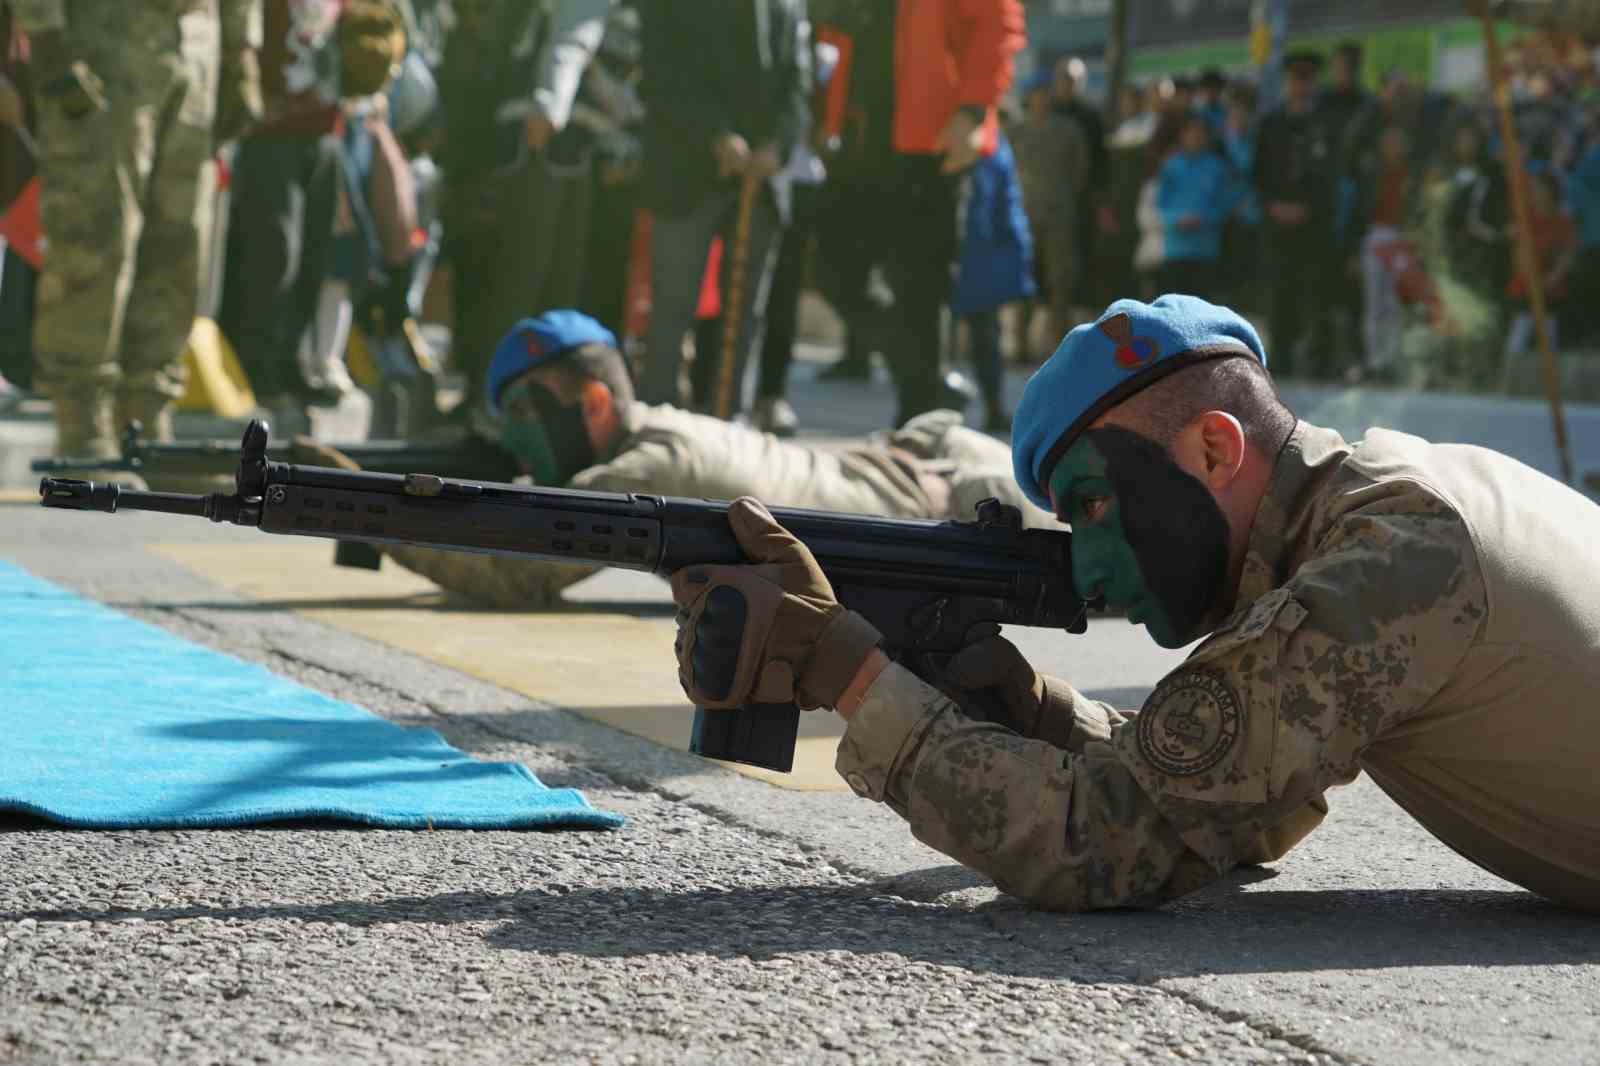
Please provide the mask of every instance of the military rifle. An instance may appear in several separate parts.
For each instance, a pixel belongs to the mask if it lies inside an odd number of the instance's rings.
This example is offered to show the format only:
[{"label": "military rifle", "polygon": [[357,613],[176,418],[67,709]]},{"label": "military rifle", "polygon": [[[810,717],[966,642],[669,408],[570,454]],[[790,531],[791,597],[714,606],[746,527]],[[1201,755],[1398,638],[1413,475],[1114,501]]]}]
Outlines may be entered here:
[{"label": "military rifle", "polygon": [[[666,576],[684,566],[745,562],[726,517],[726,501],[527,487],[420,473],[397,474],[289,464],[269,458],[267,424],[253,420],[243,434],[232,493],[190,494],[134,491],[109,483],[45,477],[40,486],[44,507],[99,512],[146,511],[197,517],[279,533],[376,544],[404,544],[616,567]],[[842,604],[866,616],[883,634],[887,654],[936,684],[951,656],[996,622],[1083,632],[1087,607],[1072,587],[1069,532],[1023,528],[1019,510],[991,498],[978,506],[974,522],[905,520],[794,509],[773,509],[775,518],[810,548]],[[800,710],[793,703],[752,705],[734,710],[697,709],[689,747],[695,754],[788,772],[792,767]],[[985,706],[991,719],[1004,712]]]},{"label": "military rifle", "polygon": [[[332,444],[364,470],[400,474],[427,469],[443,476],[500,482],[511,481],[521,473],[516,460],[504,448],[467,430],[453,435],[420,442],[394,439]],[[239,445],[227,440],[187,440],[171,442],[151,442],[143,439],[140,422],[129,422],[121,439],[121,455],[117,458],[62,457],[34,459],[31,465],[33,472],[47,474],[75,470],[92,469],[174,477],[226,476],[235,472],[239,459]],[[288,448],[275,448],[268,453],[269,460],[290,461]]]}]

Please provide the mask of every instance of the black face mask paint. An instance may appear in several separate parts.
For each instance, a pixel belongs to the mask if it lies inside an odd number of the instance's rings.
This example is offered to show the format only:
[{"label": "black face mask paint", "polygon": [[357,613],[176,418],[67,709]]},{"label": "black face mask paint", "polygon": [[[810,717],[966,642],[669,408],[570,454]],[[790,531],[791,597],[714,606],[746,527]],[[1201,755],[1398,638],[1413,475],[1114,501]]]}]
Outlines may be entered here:
[{"label": "black face mask paint", "polygon": [[1136,558],[1146,586],[1161,602],[1174,633],[1184,643],[1201,635],[1200,627],[1221,596],[1227,579],[1229,538],[1228,522],[1204,484],[1177,466],[1165,449],[1152,440],[1121,427],[1108,426],[1086,432],[1107,463],[1106,474],[1116,492],[1124,535]]},{"label": "black face mask paint", "polygon": [[546,431],[560,483],[564,484],[578,473],[594,464],[595,454],[582,413],[581,402],[564,407],[546,389],[534,389],[531,397]]},{"label": "black face mask paint", "polygon": [[508,402],[502,434],[506,446],[523,462],[538,484],[558,487],[566,484],[576,474],[594,464],[595,455],[579,405],[564,406],[546,389],[537,385],[530,385],[518,391],[533,409],[530,413],[520,402]]}]

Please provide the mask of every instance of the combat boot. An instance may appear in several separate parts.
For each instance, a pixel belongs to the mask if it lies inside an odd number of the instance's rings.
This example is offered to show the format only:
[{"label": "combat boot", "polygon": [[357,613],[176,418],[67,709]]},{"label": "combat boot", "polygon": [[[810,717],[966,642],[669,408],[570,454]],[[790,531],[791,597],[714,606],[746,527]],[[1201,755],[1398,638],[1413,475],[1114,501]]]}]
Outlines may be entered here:
[{"label": "combat boot", "polygon": [[115,481],[127,487],[142,490],[146,488],[144,481],[134,472],[94,465],[99,461],[120,459],[121,455],[114,431],[112,400],[107,390],[92,387],[73,390],[60,389],[52,392],[53,408],[57,435],[55,453],[57,457],[83,460],[83,466],[57,472],[53,476],[105,482]]}]

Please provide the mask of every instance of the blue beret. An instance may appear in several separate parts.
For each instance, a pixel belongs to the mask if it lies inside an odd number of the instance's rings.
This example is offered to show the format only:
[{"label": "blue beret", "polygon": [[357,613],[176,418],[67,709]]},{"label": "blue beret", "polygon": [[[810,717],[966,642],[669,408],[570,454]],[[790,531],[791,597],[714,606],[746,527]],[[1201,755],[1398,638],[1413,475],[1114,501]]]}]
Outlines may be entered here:
[{"label": "blue beret", "polygon": [[614,348],[618,345],[615,336],[592,317],[575,310],[557,310],[521,320],[501,339],[494,352],[488,370],[485,385],[486,398],[490,411],[497,414],[500,393],[508,384],[528,371],[555,361],[574,348],[589,344],[602,344]]},{"label": "blue beret", "polygon": [[1046,486],[1052,468],[1080,433],[1109,409],[1172,372],[1201,361],[1238,356],[1254,357],[1265,367],[1266,355],[1254,327],[1236,312],[1192,296],[1168,294],[1149,304],[1127,298],[1111,304],[1097,321],[1074,328],[1028,382],[1014,417],[1012,450],[1015,478],[1027,497],[1048,511],[1051,506]]}]

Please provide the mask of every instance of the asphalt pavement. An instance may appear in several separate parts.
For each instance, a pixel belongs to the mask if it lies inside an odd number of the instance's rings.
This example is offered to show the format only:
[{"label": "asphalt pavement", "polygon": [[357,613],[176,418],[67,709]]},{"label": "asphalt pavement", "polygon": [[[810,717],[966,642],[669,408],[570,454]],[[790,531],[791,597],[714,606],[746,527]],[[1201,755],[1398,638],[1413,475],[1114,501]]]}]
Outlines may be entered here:
[{"label": "asphalt pavement", "polygon": [[[520,760],[550,785],[575,787],[630,821],[617,832],[391,832],[311,824],[183,832],[70,832],[15,816],[0,822],[0,1061],[233,1062],[1029,1062],[1593,1063],[1600,1040],[1600,919],[1564,912],[1472,866],[1429,837],[1365,780],[1334,793],[1328,822],[1279,864],[1248,870],[1163,909],[1065,916],[1032,911],[912,840],[890,811],[841,791],[779,789],[540,698],[541,647],[529,639],[518,690],[297,609],[263,603],[185,565],[186,552],[254,551],[263,534],[162,515],[57,515],[24,503],[0,504],[0,556],[137,616],[405,724],[425,724],[480,758]],[[1087,635],[1018,634],[1038,665],[1104,697],[1135,706],[1174,659],[1121,620],[1096,620]],[[578,586],[573,609],[638,620],[667,602],[659,582],[612,573]],[[804,384],[795,398],[819,433],[863,428],[827,423],[854,403],[863,417],[885,417],[883,390]]]}]

